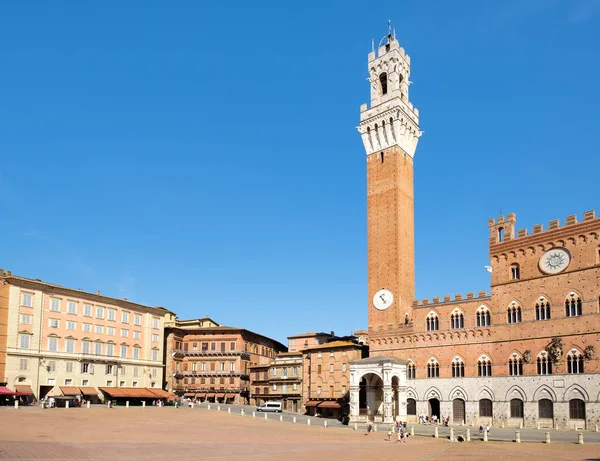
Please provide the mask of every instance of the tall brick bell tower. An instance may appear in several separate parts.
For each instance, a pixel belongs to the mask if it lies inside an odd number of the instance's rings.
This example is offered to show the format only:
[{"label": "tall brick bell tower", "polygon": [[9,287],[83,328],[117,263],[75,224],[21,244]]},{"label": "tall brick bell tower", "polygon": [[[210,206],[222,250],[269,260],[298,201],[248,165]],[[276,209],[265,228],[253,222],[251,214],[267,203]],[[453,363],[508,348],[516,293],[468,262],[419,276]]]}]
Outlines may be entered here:
[{"label": "tall brick bell tower", "polygon": [[395,32],[390,28],[387,35],[380,42],[376,54],[374,49],[368,56],[369,79],[371,86],[370,109],[365,103],[361,108],[359,129],[367,155],[368,268],[368,330],[385,330],[398,328],[404,321],[415,295],[414,256],[414,210],[413,159],[420,135],[418,111],[409,101],[408,95],[410,68],[410,58],[395,38]]}]

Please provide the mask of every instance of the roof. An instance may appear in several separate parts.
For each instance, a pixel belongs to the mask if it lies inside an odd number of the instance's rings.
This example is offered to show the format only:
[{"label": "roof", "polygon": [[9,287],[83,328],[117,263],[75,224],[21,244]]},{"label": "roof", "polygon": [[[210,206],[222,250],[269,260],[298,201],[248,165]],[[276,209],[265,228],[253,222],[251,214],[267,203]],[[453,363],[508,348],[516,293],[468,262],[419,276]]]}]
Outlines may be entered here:
[{"label": "roof", "polygon": [[[283,351],[287,351],[288,347],[276,340],[243,328],[233,327],[220,325],[213,327],[199,327],[195,329],[188,329],[184,327],[177,326],[177,322],[181,322],[176,320],[175,326],[165,325],[165,330],[168,331],[179,330],[181,333],[196,334],[231,333],[248,334],[254,335],[272,342],[274,343],[276,349]],[[181,321],[184,322],[188,321]]]},{"label": "roof", "polygon": [[331,334],[330,333],[320,332],[307,332],[309,333],[305,333],[289,336],[288,335],[288,339],[300,338],[307,337],[326,336],[331,336]]},{"label": "roof", "polygon": [[[213,328],[220,327],[221,325],[208,316],[204,316],[206,317],[193,319],[184,320],[180,320],[176,318],[173,325],[168,325],[174,328],[188,329],[186,327],[201,328]],[[199,326],[200,322],[209,322],[214,325],[203,326]]]},{"label": "roof", "polygon": [[292,352],[282,352],[278,353],[275,357],[275,360],[280,357],[288,357],[301,356],[302,354],[302,353],[299,349],[298,351]]},{"label": "roof", "polygon": [[404,365],[408,364],[408,361],[392,357],[385,356],[381,355],[370,357],[358,360],[349,361],[350,364],[362,365],[379,364],[390,363],[395,364]]},{"label": "roof", "polygon": [[109,304],[130,309],[154,312],[161,311],[161,315],[168,313],[174,314],[173,312],[163,307],[156,307],[143,305],[126,300],[102,295],[97,292],[96,294],[77,289],[70,288],[55,284],[45,282],[39,279],[32,279],[14,275],[9,271],[5,272],[0,269],[0,279],[6,280],[10,285],[19,286],[32,289],[49,290],[59,293],[76,297],[85,298],[95,302],[100,302],[104,304]]},{"label": "roof", "polygon": [[302,349],[304,351],[318,350],[338,348],[346,348],[350,347],[355,348],[362,348],[363,345],[356,343],[348,341],[333,341],[333,342],[312,346]]}]

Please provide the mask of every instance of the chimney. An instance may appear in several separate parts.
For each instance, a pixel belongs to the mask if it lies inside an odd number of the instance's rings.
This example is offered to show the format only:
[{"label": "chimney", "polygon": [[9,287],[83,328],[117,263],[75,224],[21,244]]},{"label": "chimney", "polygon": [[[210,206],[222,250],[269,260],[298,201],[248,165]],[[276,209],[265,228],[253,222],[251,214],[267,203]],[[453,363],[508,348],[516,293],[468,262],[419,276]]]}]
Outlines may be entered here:
[{"label": "chimney", "polygon": [[98,290],[96,293],[96,295],[100,295],[100,291]]},{"label": "chimney", "polygon": [[127,301],[127,297],[122,298],[125,300],[123,301]]},{"label": "chimney", "polygon": [[12,276],[12,272],[9,270],[7,270],[6,273],[7,276]]},{"label": "chimney", "polygon": [[330,334],[332,337],[336,335],[335,334],[334,331],[331,331]]}]

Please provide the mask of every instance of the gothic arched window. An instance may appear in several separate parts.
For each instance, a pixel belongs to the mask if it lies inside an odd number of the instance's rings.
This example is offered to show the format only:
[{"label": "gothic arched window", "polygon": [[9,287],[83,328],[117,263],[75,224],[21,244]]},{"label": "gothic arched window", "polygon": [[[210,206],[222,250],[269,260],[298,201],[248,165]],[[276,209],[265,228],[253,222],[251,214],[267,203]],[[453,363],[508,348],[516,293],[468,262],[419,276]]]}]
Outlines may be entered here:
[{"label": "gothic arched window", "polygon": [[536,303],[535,306],[536,320],[548,320],[551,318],[550,313],[550,302],[543,297],[540,297]]},{"label": "gothic arched window", "polygon": [[439,376],[439,364],[436,359],[432,358],[431,358],[427,364],[427,368],[428,378],[438,378]]},{"label": "gothic arched window", "polygon": [[464,377],[464,361],[459,357],[455,357],[453,360],[451,365],[452,369],[452,376],[453,378],[460,377]]},{"label": "gothic arched window", "polygon": [[520,323],[522,319],[521,316],[521,309],[519,305],[513,302],[509,308],[508,307],[507,317],[507,321],[509,324]]},{"label": "gothic arched window", "polygon": [[521,357],[519,357],[516,353],[511,356],[511,357],[508,362],[509,368],[509,375],[512,376],[519,376],[523,375],[523,361]]},{"label": "gothic arched window", "polygon": [[464,318],[463,313],[458,310],[455,310],[451,315],[451,329],[463,329],[464,327]]},{"label": "gothic arched window", "polygon": [[489,310],[486,306],[480,306],[477,311],[476,314],[476,321],[477,327],[479,327],[490,326],[491,322],[491,316]]},{"label": "gothic arched window", "polygon": [[492,376],[492,366],[491,362],[487,356],[481,356],[478,361],[478,376],[485,377]]},{"label": "gothic arched window", "polygon": [[434,312],[430,312],[427,317],[426,321],[427,331],[435,331],[439,330],[439,320],[437,314]]},{"label": "gothic arched window", "polygon": [[565,301],[565,313],[567,317],[573,317],[582,315],[582,303],[580,297],[573,292]]},{"label": "gothic arched window", "polygon": [[415,364],[411,361],[409,361],[407,368],[407,378],[410,379],[415,379],[416,377],[416,369]]},{"label": "gothic arched window", "polygon": [[537,375],[547,375],[552,374],[552,364],[547,355],[548,354],[544,351],[539,354],[537,361]]},{"label": "gothic arched window", "polygon": [[575,374],[584,373],[584,356],[576,349],[572,349],[567,356],[567,372],[570,374]]}]

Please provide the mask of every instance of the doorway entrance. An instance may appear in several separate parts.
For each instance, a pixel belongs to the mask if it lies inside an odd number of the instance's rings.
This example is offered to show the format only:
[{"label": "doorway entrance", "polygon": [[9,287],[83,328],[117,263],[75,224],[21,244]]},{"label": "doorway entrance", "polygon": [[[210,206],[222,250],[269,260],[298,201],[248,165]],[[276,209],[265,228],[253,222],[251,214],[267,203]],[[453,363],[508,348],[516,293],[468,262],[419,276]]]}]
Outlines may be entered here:
[{"label": "doorway entrance", "polygon": [[453,423],[456,424],[461,423],[461,424],[465,422],[465,401],[462,399],[453,399]]},{"label": "doorway entrance", "polygon": [[430,418],[434,416],[435,415],[439,421],[441,416],[440,411],[440,403],[439,399],[435,398],[431,398],[433,399],[429,399],[429,414]]}]

